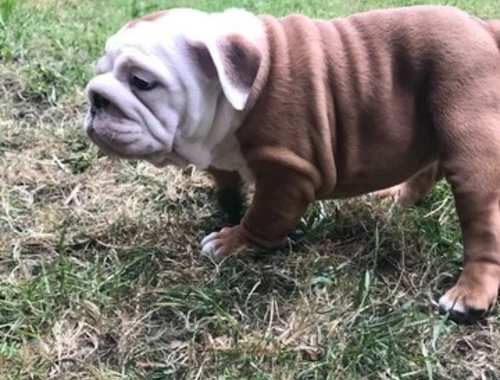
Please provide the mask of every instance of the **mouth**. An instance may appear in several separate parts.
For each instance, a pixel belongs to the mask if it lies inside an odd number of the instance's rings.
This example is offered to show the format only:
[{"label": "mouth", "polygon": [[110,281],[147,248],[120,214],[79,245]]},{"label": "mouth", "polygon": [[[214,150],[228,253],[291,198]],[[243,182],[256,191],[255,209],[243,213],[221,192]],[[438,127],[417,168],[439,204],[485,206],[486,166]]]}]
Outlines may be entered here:
[{"label": "mouth", "polygon": [[114,158],[129,160],[144,160],[159,168],[170,166],[175,166],[179,168],[184,168],[190,165],[188,161],[174,151],[170,152],[165,152],[159,151],[146,154],[127,154],[115,148],[99,137],[92,126],[93,120],[93,115],[89,115],[89,122],[87,123],[86,132],[89,138],[99,149],[102,155]]},{"label": "mouth", "polygon": [[160,168],[168,166],[174,166],[181,169],[185,168],[191,164],[182,157],[173,152],[169,154],[157,155],[146,158],[144,159],[156,167]]},{"label": "mouth", "polygon": [[85,129],[88,137],[99,149],[101,153],[107,156],[115,158],[121,158],[128,159],[127,155],[124,154],[115,149],[110,145],[106,143],[106,142],[99,138],[92,125],[94,115],[89,115],[90,120]]},{"label": "mouth", "polygon": [[[143,139],[136,123],[128,122],[123,114],[113,111],[104,113],[103,109],[96,111],[92,105],[87,113],[84,125],[84,129],[88,138],[107,156],[128,159],[145,159],[150,156],[158,153],[158,146],[154,149],[146,143],[140,145],[144,145],[140,150],[135,145]],[[144,150],[144,154],[141,154],[141,150]]]}]

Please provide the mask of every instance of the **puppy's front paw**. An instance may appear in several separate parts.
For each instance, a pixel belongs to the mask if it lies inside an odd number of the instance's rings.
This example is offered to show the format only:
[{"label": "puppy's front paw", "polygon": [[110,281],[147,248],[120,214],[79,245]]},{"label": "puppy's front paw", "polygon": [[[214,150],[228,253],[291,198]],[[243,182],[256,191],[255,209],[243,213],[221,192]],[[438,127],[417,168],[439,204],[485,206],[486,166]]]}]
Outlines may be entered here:
[{"label": "puppy's front paw", "polygon": [[236,253],[244,248],[244,242],[241,235],[241,231],[239,225],[234,227],[225,227],[219,232],[213,232],[206,236],[201,242],[201,246],[202,252],[215,258],[216,259],[222,259],[228,256]]},{"label": "puppy's front paw", "polygon": [[461,286],[456,286],[451,289],[439,299],[439,308],[442,313],[450,313],[450,318],[458,322],[463,322],[468,321],[472,322],[483,318],[489,314],[494,305],[494,300],[496,297],[496,293],[490,294],[480,291],[469,290]]}]

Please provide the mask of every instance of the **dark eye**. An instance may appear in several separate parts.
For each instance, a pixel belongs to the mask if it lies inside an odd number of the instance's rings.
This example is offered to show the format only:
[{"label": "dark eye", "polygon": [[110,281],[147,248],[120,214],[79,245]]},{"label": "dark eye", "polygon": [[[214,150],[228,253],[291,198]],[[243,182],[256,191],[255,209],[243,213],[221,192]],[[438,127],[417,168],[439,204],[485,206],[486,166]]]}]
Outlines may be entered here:
[{"label": "dark eye", "polygon": [[157,82],[151,82],[147,80],[136,75],[133,75],[131,79],[131,85],[136,88],[142,91],[149,91],[156,87]]}]

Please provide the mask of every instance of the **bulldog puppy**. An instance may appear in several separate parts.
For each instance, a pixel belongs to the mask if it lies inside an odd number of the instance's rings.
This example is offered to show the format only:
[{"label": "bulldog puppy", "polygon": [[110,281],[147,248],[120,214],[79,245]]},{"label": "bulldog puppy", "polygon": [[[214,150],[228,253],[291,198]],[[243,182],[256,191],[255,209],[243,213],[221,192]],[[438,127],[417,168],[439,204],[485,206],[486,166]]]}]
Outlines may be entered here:
[{"label": "bulldog puppy", "polygon": [[90,108],[84,125],[90,139],[108,154],[125,158],[146,160],[159,167],[170,164],[181,167],[191,164],[210,171],[221,190],[227,189],[237,203],[242,180],[255,182],[254,198],[239,224],[208,235],[201,242],[202,251],[222,259],[248,245],[271,248],[280,246],[314,200],[351,197],[387,189],[379,195],[399,194],[400,202],[412,204],[422,198],[442,175],[451,185],[463,235],[466,262],[457,283],[439,299],[440,308],[458,318],[485,316],[496,300],[500,281],[500,26],[494,22],[484,21],[451,7],[417,6],[356,14],[344,19],[314,20],[299,14],[281,18],[258,16],[236,9],[210,14],[190,9],[173,9],[130,22],[108,40],[105,53],[96,66],[97,75],[88,83],[87,92]]}]

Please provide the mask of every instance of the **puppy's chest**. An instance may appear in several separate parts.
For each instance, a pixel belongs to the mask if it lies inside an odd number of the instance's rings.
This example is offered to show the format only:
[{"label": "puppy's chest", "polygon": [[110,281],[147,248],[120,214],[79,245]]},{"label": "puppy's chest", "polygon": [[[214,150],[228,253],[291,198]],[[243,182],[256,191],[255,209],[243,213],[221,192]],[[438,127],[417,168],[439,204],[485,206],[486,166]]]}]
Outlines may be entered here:
[{"label": "puppy's chest", "polygon": [[241,151],[240,145],[235,136],[229,136],[225,141],[217,145],[212,151],[212,159],[211,166],[221,170],[232,171],[237,171],[245,182],[254,182],[255,179],[248,166],[247,162],[244,158]]}]

